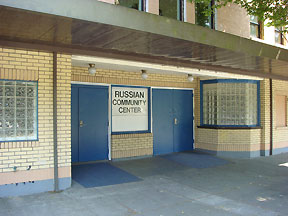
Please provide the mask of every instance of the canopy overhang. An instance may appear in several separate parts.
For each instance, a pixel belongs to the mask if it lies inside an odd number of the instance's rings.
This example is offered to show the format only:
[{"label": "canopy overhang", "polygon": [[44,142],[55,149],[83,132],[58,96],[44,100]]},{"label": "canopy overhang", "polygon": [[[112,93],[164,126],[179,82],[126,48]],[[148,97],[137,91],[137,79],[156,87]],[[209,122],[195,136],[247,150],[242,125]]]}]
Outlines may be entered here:
[{"label": "canopy overhang", "polygon": [[24,0],[0,0],[0,45],[32,49],[44,50],[102,57],[160,64],[217,71],[279,79],[288,80],[288,50],[258,42],[252,40],[187,23],[127,8],[117,5],[112,5],[94,0],[52,0],[46,1]]}]

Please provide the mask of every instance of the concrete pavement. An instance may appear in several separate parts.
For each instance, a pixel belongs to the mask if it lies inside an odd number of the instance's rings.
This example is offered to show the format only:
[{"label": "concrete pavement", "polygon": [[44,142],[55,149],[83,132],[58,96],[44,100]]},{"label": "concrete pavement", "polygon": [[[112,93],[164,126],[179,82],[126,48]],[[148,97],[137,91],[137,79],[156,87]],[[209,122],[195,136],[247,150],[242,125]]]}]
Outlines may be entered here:
[{"label": "concrete pavement", "polygon": [[112,162],[113,165],[126,171],[142,179],[141,181],[101,187],[85,188],[74,181],[71,189],[58,193],[45,193],[18,197],[0,198],[0,215],[6,216],[17,215],[21,216],[46,215],[77,216],[81,215],[88,216],[155,216],[168,216],[193,215],[197,216],[208,215],[218,216],[233,215],[239,215],[284,216],[288,215],[288,167],[278,165],[288,162],[288,153],[273,156],[250,159],[229,159],[227,164],[209,168],[192,168],[161,157],[155,157],[142,159]]}]

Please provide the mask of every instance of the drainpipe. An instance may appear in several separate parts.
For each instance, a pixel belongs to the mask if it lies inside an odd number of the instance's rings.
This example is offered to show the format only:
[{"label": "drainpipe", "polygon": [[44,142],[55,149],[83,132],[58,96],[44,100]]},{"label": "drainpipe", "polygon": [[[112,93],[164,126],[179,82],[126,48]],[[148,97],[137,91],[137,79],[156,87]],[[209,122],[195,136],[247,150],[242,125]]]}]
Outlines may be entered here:
[{"label": "drainpipe", "polygon": [[59,187],[58,170],[58,155],[57,136],[57,52],[53,52],[53,131],[54,149],[54,191],[57,192],[59,191]]},{"label": "drainpipe", "polygon": [[270,77],[269,81],[270,89],[270,155],[274,154],[273,153],[273,96],[272,92],[273,94],[272,84],[272,80]]}]

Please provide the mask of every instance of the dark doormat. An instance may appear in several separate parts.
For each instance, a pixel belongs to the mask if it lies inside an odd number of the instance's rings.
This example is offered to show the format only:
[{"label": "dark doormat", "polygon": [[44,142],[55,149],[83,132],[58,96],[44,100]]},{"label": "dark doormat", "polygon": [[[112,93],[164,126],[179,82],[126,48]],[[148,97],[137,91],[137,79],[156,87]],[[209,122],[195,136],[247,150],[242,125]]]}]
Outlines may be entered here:
[{"label": "dark doormat", "polygon": [[141,179],[131,174],[108,163],[92,163],[94,164],[89,164],[73,165],[72,168],[72,179],[74,180],[86,188],[105,186],[126,183],[140,181]]},{"label": "dark doormat", "polygon": [[194,168],[210,168],[223,165],[230,163],[229,162],[223,159],[218,158],[212,155],[201,153],[187,152],[189,153],[180,152],[182,153],[175,153],[167,155],[161,156],[161,157],[180,164]]}]

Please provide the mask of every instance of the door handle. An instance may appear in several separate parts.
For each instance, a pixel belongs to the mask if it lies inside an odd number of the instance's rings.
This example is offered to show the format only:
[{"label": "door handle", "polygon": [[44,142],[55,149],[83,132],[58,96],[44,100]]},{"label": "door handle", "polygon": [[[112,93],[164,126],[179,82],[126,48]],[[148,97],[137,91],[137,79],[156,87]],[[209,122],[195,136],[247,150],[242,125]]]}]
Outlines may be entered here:
[{"label": "door handle", "polygon": [[176,118],[174,118],[174,125],[177,125],[178,123],[178,119]]},{"label": "door handle", "polygon": [[84,123],[81,119],[79,125],[81,127],[85,126],[84,125]]}]

